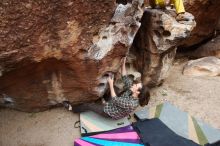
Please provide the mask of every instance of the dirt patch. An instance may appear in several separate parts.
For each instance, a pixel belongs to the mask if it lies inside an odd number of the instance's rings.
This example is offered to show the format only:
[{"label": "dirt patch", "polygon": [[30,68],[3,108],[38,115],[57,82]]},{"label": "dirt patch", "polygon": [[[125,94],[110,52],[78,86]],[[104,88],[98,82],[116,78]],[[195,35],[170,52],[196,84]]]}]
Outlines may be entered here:
[{"label": "dirt patch", "polygon": [[187,60],[180,60],[180,59],[175,62],[173,68],[172,66],[171,72],[167,80],[160,87],[156,88],[152,91],[152,97],[149,106],[153,106],[163,102],[167,101],[175,105],[184,111],[197,118],[201,119],[207,123],[211,124],[214,127],[220,129],[220,77],[194,77],[186,76],[182,75],[182,69],[185,64]]},{"label": "dirt patch", "polygon": [[78,115],[69,112],[62,108],[58,108],[44,112],[38,113],[25,113],[7,109],[0,109],[0,132],[1,130],[0,139],[0,145],[3,146],[62,146],[60,145],[67,146],[73,146],[73,142],[75,138],[80,137],[79,129],[74,128],[74,123],[79,119]]}]

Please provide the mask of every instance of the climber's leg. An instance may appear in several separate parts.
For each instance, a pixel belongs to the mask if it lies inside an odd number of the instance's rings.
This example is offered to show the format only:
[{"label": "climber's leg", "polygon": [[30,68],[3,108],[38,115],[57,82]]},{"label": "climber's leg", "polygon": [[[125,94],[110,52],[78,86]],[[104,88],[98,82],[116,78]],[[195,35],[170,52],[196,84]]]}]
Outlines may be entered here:
[{"label": "climber's leg", "polygon": [[185,8],[184,7],[183,0],[172,0],[173,5],[174,4],[176,11],[177,14],[185,13]]}]

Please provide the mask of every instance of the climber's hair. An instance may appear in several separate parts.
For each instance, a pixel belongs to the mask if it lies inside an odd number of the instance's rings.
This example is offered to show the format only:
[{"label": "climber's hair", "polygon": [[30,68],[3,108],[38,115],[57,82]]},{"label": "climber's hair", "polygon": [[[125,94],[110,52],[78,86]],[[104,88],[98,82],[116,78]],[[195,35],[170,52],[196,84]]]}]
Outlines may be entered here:
[{"label": "climber's hair", "polygon": [[139,89],[140,94],[138,96],[140,106],[142,106],[142,107],[148,104],[148,103],[150,99],[150,93],[149,88],[145,85],[143,85],[143,87]]}]

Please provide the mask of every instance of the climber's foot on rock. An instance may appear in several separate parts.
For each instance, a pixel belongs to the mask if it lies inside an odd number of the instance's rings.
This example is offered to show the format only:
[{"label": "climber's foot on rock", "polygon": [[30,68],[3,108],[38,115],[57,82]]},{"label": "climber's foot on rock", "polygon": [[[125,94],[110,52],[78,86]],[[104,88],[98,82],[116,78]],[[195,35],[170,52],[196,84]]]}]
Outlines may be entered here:
[{"label": "climber's foot on rock", "polygon": [[72,109],[72,107],[69,101],[63,101],[63,105],[67,110],[71,111]]},{"label": "climber's foot on rock", "polygon": [[189,19],[185,13],[181,13],[177,15],[176,20],[176,21],[180,22],[181,21],[189,21]]}]

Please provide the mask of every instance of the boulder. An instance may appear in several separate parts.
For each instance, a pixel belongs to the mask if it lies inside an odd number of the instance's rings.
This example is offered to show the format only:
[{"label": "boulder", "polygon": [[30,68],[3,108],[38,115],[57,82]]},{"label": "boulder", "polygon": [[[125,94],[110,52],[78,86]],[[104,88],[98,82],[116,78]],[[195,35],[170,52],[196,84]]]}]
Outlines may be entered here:
[{"label": "boulder", "polygon": [[41,111],[60,104],[64,101],[68,101],[74,104],[92,101],[97,99],[104,94],[106,87],[106,78],[109,73],[116,73],[120,65],[121,58],[126,55],[141,24],[140,22],[143,12],[143,1],[139,0],[133,0],[132,3],[118,4],[113,0],[105,1],[107,0],[58,0],[52,1],[48,0],[34,1],[4,0],[0,5],[0,17],[1,21],[0,28],[0,106],[8,107],[23,111],[32,112]]},{"label": "boulder", "polygon": [[169,71],[175,57],[176,51],[176,47],[186,38],[190,36],[190,33],[196,25],[193,15],[189,13],[185,13],[186,21],[177,22],[175,18],[176,14],[174,10],[147,9],[146,8],[141,22],[142,24],[136,36],[133,44],[131,49],[131,53],[137,58],[133,63],[137,69],[142,75],[142,79],[143,83],[151,87],[156,86],[162,83],[165,78],[169,75]]},{"label": "boulder", "polygon": [[161,84],[168,75],[176,52],[176,48],[183,40],[189,36],[196,24],[193,16],[189,13],[184,13],[188,20],[179,22],[175,19],[176,15],[174,10],[159,10],[147,9],[143,11],[143,0],[126,1],[122,0],[117,0],[118,4],[113,0],[109,1],[103,0],[79,0],[75,1],[69,0],[51,1],[47,0],[37,1],[30,1],[6,0],[0,4],[0,19],[1,17],[0,31],[0,106],[12,108],[23,111],[32,112],[42,111],[54,106],[60,105],[64,101],[68,101],[75,104],[94,101],[101,97],[105,92],[107,88],[107,78],[109,74],[115,74],[117,83],[121,75],[118,71],[120,67],[121,57],[128,56],[127,64],[128,73],[131,73],[133,78],[137,80],[142,80],[145,85],[153,86]]},{"label": "boulder", "polygon": [[219,76],[220,74],[220,59],[219,59],[215,57],[205,57],[203,58],[189,61],[184,67],[183,73],[184,75],[193,76]]},{"label": "boulder", "polygon": [[220,1],[218,0],[185,0],[184,3],[186,10],[186,11],[190,13],[194,16],[197,23],[197,25],[193,31],[192,32],[189,38],[188,38],[183,42],[181,44],[182,47],[186,48],[193,45],[201,43],[204,40],[211,38],[214,34],[216,29],[217,29],[218,25],[220,10]]}]

